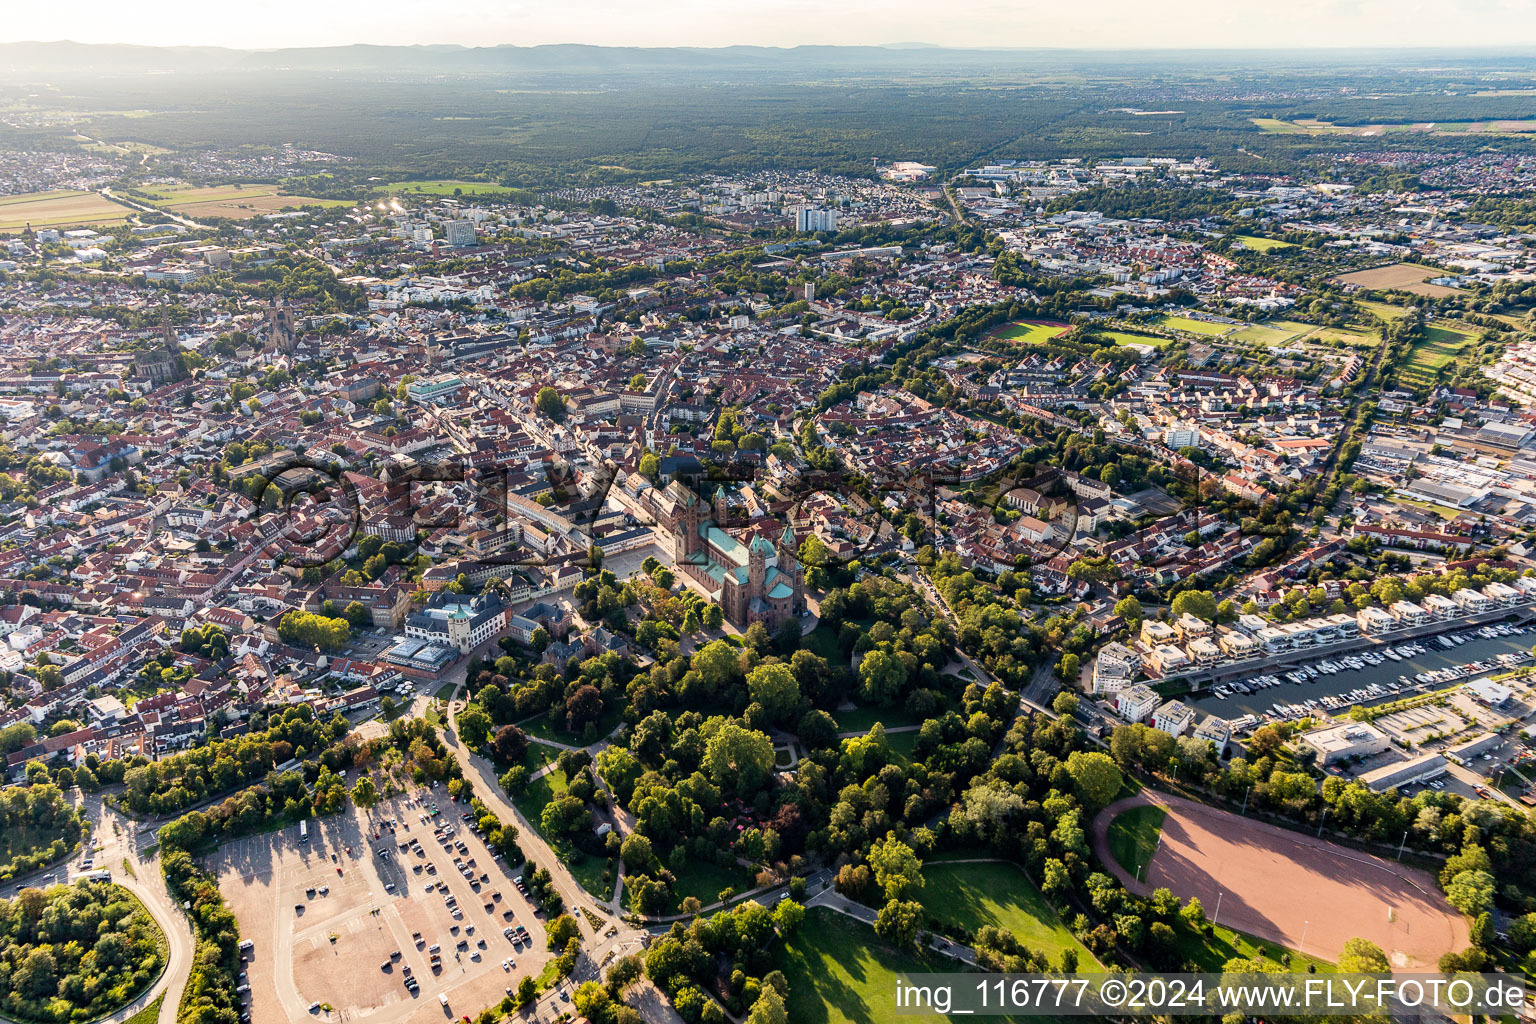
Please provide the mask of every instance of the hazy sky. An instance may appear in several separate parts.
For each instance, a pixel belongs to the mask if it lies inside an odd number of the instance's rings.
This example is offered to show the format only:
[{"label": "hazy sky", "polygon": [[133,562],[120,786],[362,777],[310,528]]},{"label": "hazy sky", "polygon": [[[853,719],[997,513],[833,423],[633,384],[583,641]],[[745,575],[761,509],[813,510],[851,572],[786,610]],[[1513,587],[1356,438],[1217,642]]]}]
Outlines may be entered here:
[{"label": "hazy sky", "polygon": [[954,46],[1065,47],[1504,46],[1536,44],[1536,0],[1080,0],[1070,3],[1040,0],[950,0],[937,6],[929,0],[493,0],[265,0],[258,4],[211,3],[206,0],[160,0],[149,6],[115,0],[77,0],[67,3],[9,1],[0,24],[0,41],[64,39],[165,45],[204,44],[257,48],[355,43],[455,43],[475,45],[581,42],[606,45],[871,44],[917,41]]}]

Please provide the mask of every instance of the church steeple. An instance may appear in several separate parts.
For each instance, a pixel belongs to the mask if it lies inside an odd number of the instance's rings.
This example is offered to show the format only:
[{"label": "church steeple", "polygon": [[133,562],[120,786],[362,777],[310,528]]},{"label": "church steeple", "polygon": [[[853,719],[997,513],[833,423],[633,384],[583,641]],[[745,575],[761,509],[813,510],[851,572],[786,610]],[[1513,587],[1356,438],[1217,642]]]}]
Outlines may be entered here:
[{"label": "church steeple", "polygon": [[791,527],[787,524],[777,543],[778,565],[781,572],[793,573],[799,569],[798,552],[798,546]]}]

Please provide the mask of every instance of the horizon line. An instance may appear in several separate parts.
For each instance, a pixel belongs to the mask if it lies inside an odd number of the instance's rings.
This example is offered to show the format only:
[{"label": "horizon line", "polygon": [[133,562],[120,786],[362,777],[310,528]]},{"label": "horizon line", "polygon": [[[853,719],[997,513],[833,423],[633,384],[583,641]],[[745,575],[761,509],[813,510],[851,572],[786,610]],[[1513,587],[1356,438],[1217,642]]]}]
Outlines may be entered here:
[{"label": "horizon line", "polygon": [[154,50],[182,50],[203,49],[258,54],[292,50],[305,51],[367,47],[385,49],[412,49],[453,48],[467,50],[533,50],[543,48],[576,46],[608,50],[666,50],[711,52],[735,49],[775,50],[779,51],[855,49],[876,50],[926,50],[971,53],[1030,53],[1034,52],[1153,53],[1229,52],[1274,53],[1363,51],[1372,52],[1403,52],[1407,51],[1496,53],[1536,56],[1536,42],[1513,44],[1403,44],[1381,45],[1351,43],[1278,46],[1209,45],[1165,46],[1086,46],[1044,45],[1020,46],[939,44],[913,40],[859,44],[799,43],[788,45],[741,42],[716,45],[623,45],[573,40],[527,44],[504,42],[479,44],[455,42],[378,43],[360,40],[349,42],[253,47],[231,46],[219,43],[178,43],[156,44],[124,41],[88,42],[65,38],[0,40],[0,46],[13,47],[38,46],[121,47]]}]

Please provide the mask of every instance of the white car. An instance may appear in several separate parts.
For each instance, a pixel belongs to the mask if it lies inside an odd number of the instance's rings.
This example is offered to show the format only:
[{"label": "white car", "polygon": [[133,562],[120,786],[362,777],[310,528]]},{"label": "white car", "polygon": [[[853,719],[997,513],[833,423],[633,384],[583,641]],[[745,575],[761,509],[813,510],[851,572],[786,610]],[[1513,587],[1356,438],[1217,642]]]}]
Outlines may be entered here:
[{"label": "white car", "polygon": [[504,971],[510,971],[512,966],[510,960],[504,959],[501,964]]}]

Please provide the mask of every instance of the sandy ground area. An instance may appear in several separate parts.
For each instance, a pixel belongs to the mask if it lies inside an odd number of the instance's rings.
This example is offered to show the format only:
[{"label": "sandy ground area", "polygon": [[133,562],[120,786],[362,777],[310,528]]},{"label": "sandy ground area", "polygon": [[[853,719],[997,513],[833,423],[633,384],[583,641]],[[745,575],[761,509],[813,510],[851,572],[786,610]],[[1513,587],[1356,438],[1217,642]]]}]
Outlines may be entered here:
[{"label": "sandy ground area", "polygon": [[[1219,923],[1312,955],[1335,960],[1350,937],[1364,937],[1384,949],[1397,970],[1434,970],[1440,954],[1464,948],[1470,943],[1466,918],[1448,904],[1429,874],[1387,860],[1166,794],[1148,791],[1110,805],[1094,821],[1094,841],[1101,860],[1132,890],[1142,893],[1164,886],[1182,898],[1199,897],[1207,915],[1213,916],[1220,901]],[[1167,810],[1158,847],[1139,883],[1109,856],[1106,838],[1108,823],[1125,809],[1154,802]]]},{"label": "sandy ground area", "polygon": [[[364,1020],[377,1023],[443,1021],[449,1014],[437,997],[447,993],[452,1017],[470,1016],[495,1003],[526,974],[537,974],[548,960],[543,923],[511,882],[521,869],[504,867],[460,818],[461,809],[440,789],[415,795],[436,800],[443,813],[430,826],[419,821],[424,808],[401,797],[381,802],[371,813],[352,808],[339,817],[310,820],[310,841],[301,843],[297,827],[246,838],[222,847],[209,861],[239,922],[242,937],[255,943],[248,968],[254,1024],[307,1020]],[[469,851],[464,854],[433,839],[433,825],[449,822]],[[516,947],[502,933],[514,921],[528,929],[532,942]],[[440,892],[445,883],[457,899],[463,918],[453,919]],[[441,945],[443,967],[434,974],[429,963],[428,946]],[[421,988],[414,997],[402,983],[407,964]],[[473,886],[453,863],[473,858]],[[311,1014],[307,1007],[317,1002],[334,1008]],[[421,854],[398,846],[419,839]],[[382,824],[389,818],[398,819],[397,832]],[[516,964],[509,972],[501,964],[510,957]]]}]

